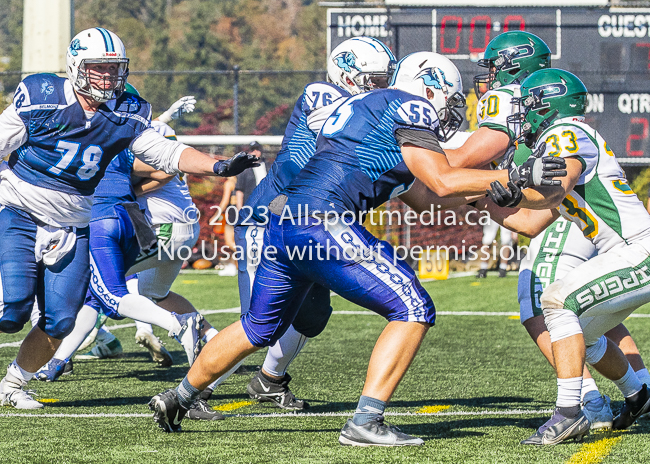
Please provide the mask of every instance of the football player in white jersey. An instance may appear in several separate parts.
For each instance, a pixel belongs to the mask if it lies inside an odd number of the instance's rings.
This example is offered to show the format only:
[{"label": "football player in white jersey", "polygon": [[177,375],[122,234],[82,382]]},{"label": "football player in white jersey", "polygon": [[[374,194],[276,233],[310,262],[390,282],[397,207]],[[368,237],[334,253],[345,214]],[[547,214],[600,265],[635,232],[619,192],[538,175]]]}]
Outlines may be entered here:
[{"label": "football player in white jersey", "polygon": [[[516,125],[507,121],[519,107],[513,103],[513,98],[520,96],[520,83],[534,71],[550,67],[551,51],[541,39],[533,34],[521,31],[504,32],[491,40],[479,65],[489,69],[489,73],[475,77],[475,91],[479,94],[481,88],[486,89],[477,106],[477,118],[479,127],[459,149],[445,149],[451,165],[466,167],[478,167],[500,159],[509,147]],[[527,254],[520,266],[518,299],[520,304],[520,320],[547,360],[553,365],[550,339],[543,317],[539,299],[544,288],[580,264],[594,256],[596,252],[594,245],[584,237],[580,230],[564,218],[559,218],[545,232],[532,239]],[[593,429],[611,428],[613,419],[608,397],[601,395],[588,369],[585,366],[582,393],[582,402]],[[608,333],[608,337],[617,342],[628,356],[636,371],[650,383],[650,378],[635,344],[624,326],[620,325]],[[515,164],[520,164],[530,155],[530,149],[521,144],[512,157]]]},{"label": "football player in white jersey", "polygon": [[543,150],[549,155],[566,159],[568,174],[561,186],[527,191],[522,195],[514,185],[506,189],[501,184],[493,183],[491,195],[499,204],[539,210],[521,209],[504,213],[492,209],[493,216],[507,227],[530,236],[538,234],[557,219],[559,214],[576,224],[595,247],[597,255],[576,267],[546,287],[540,299],[545,322],[550,336],[558,387],[557,406],[552,418],[522,444],[552,445],[571,438],[580,439],[589,432],[590,422],[580,407],[583,368],[585,361],[615,383],[625,398],[625,404],[613,421],[613,429],[625,429],[650,409],[650,394],[646,385],[638,377],[620,348],[603,334],[623,322],[639,306],[650,301],[650,218],[643,205],[628,185],[614,154],[597,131],[584,123],[587,89],[577,77],[565,70],[545,69],[531,74],[521,85],[522,112],[512,117],[519,127],[519,134],[529,147]]},{"label": "football player in white jersey", "polygon": [[2,306],[0,310],[0,332],[17,333],[29,319],[34,300],[37,296],[42,315],[37,326],[29,333],[0,384],[0,402],[21,409],[35,409],[44,407],[23,389],[34,373],[51,358],[63,338],[72,331],[76,315],[82,306],[90,277],[88,242],[88,225],[94,189],[113,157],[126,148],[151,165],[169,173],[187,172],[202,175],[233,175],[255,163],[246,156],[215,162],[211,157],[183,144],[166,139],[149,127],[150,105],[144,100],[123,92],[128,74],[128,61],[123,43],[115,34],[102,28],[93,28],[81,32],[74,37],[67,50],[67,79],[45,74],[28,75],[19,85],[12,103],[0,116],[0,159],[10,155],[6,168],[0,174],[0,231],[4,239],[0,245],[2,258]]}]

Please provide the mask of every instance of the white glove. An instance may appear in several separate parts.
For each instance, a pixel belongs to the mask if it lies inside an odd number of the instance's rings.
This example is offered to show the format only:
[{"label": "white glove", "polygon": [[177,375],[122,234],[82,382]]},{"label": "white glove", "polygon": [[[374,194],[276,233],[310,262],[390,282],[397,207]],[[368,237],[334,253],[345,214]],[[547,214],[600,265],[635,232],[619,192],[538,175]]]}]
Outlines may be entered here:
[{"label": "white glove", "polygon": [[180,118],[184,113],[188,113],[193,112],[195,108],[196,100],[194,96],[184,96],[170,106],[170,108],[159,116],[158,120],[165,123],[169,123],[173,120]]}]

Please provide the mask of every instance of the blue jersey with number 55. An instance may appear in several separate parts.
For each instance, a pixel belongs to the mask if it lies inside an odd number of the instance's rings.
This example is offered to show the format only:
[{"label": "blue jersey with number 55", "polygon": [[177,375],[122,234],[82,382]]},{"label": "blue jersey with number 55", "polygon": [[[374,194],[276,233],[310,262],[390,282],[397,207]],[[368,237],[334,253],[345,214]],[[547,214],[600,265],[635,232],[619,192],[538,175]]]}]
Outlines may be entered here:
[{"label": "blue jersey with number 55", "polygon": [[435,108],[425,99],[396,89],[383,89],[353,96],[340,105],[324,124],[317,140],[316,153],[288,187],[283,191],[288,197],[287,206],[294,217],[305,214],[305,205],[309,208],[310,214],[315,211],[326,212],[333,211],[341,214],[347,211],[366,212],[409,189],[415,178],[404,162],[396,136],[397,130],[406,129],[429,132],[438,139],[439,120]]},{"label": "blue jersey with number 55", "polygon": [[[348,92],[332,84],[324,82],[316,82],[307,85],[295,105],[284,135],[281,148],[268,174],[255,189],[249,198],[244,209],[239,212],[238,223],[243,225],[266,224],[268,218],[267,211],[270,201],[291,182],[314,154],[316,147],[316,138],[323,123],[332,111],[345,99],[350,96]],[[310,124],[307,118],[318,111],[327,113]],[[333,108],[328,113],[326,108]]]},{"label": "blue jersey with number 55", "polygon": [[102,104],[89,120],[76,98],[69,80],[49,74],[37,74],[25,78],[19,85],[14,97],[13,103],[27,130],[27,141],[10,155],[9,164],[14,173],[21,179],[29,183],[57,191],[85,196],[93,194],[109,163],[150,125],[151,107],[146,101],[135,95],[125,92],[118,99]]}]

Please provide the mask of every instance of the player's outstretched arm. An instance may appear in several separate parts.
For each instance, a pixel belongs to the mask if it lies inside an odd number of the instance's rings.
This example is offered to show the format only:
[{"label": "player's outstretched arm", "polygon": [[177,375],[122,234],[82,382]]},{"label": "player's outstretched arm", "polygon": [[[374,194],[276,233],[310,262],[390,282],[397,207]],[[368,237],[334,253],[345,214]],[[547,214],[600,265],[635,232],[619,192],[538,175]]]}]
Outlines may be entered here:
[{"label": "player's outstretched arm", "polygon": [[217,176],[228,177],[236,175],[248,168],[258,166],[259,162],[257,157],[241,152],[230,158],[216,161],[210,156],[175,140],[167,139],[152,128],[148,128],[139,135],[131,144],[130,148],[136,157],[157,169],[170,174],[184,173],[206,176]]},{"label": "player's outstretched arm", "polygon": [[499,207],[489,199],[485,198],[477,201],[475,206],[477,209],[487,211],[490,215],[491,219],[510,230],[530,238],[533,238],[543,231],[560,216],[557,209],[532,210],[528,209],[518,208]]},{"label": "player's outstretched arm", "polygon": [[550,157],[535,158],[533,161],[534,165],[525,165],[508,170],[492,171],[455,168],[450,166],[444,153],[419,147],[409,143],[402,144],[401,150],[405,164],[414,176],[419,179],[432,191],[440,197],[453,197],[482,194],[489,189],[492,182],[497,181],[506,186],[510,180],[523,188],[538,185],[550,184],[553,177],[566,175],[564,160]]},{"label": "player's outstretched arm", "polygon": [[399,198],[410,207],[419,214],[424,211],[430,211],[432,207],[436,209],[443,209],[455,208],[485,197],[485,194],[473,196],[457,197],[442,198],[431,191],[421,181],[416,179],[412,187],[406,192],[400,195]]},{"label": "player's outstretched arm", "polygon": [[504,154],[510,143],[509,137],[506,133],[484,127],[480,127],[466,140],[462,146],[456,149],[445,150],[449,164],[453,167],[476,169],[484,166],[495,160]]}]

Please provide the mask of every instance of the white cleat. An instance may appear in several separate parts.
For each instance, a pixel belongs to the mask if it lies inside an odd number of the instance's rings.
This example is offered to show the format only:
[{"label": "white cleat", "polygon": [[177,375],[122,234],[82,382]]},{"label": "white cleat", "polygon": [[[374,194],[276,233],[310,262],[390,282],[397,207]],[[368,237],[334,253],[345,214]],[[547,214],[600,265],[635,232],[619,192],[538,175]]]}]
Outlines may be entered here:
[{"label": "white cleat", "polygon": [[31,395],[35,392],[26,390],[14,383],[7,382],[6,376],[0,383],[0,405],[5,406],[10,406],[19,409],[31,410],[44,408],[43,404],[35,400]]}]

